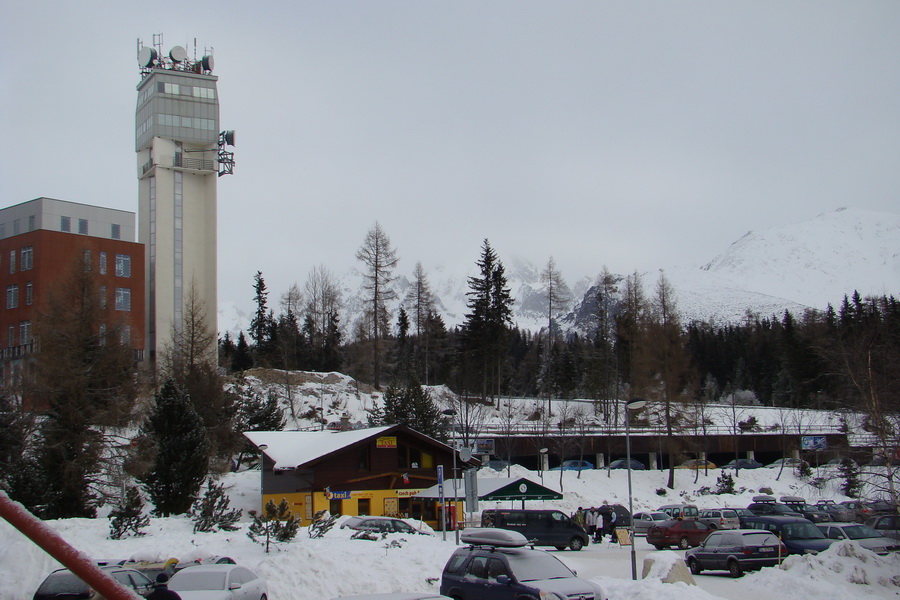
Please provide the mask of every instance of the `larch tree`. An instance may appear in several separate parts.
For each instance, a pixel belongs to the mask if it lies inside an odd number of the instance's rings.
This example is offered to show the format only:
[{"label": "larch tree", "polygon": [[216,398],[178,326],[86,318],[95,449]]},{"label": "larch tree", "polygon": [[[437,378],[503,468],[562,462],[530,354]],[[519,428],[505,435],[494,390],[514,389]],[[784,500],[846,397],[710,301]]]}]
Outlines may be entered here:
[{"label": "larch tree", "polygon": [[385,332],[387,319],[386,301],[395,298],[395,291],[390,287],[395,278],[393,273],[399,260],[388,236],[377,221],[374,226],[368,231],[362,245],[357,251],[356,258],[365,265],[363,289],[366,293],[371,312],[373,385],[376,389],[380,389],[381,365],[381,351],[379,341]]},{"label": "larch tree", "polygon": [[405,299],[405,304],[409,307],[409,311],[416,336],[416,343],[413,351],[417,374],[422,377],[426,385],[429,383],[429,376],[428,365],[430,345],[430,338],[429,317],[435,310],[434,300],[426,274],[421,262],[416,262],[412,284],[408,289]]},{"label": "larch tree", "polygon": [[547,350],[545,355],[544,378],[548,402],[548,412],[554,388],[552,370],[553,353],[552,349],[557,339],[558,329],[555,325],[554,310],[559,313],[565,305],[571,301],[571,293],[564,281],[561,273],[558,269],[552,256],[551,256],[541,274],[541,281],[544,286],[544,295],[547,301]]}]

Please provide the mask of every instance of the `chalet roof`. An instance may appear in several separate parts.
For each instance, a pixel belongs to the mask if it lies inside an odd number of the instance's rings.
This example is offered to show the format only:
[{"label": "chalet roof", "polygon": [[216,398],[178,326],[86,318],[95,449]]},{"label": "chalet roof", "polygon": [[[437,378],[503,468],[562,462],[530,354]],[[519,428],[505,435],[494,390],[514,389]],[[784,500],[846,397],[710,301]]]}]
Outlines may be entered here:
[{"label": "chalet roof", "polygon": [[[323,457],[369,439],[385,435],[391,435],[401,432],[429,441],[435,445],[445,446],[443,443],[406,427],[397,425],[344,431],[258,431],[244,432],[243,435],[258,448],[265,445],[264,454],[274,462],[274,470],[297,468]],[[449,446],[446,446],[448,452],[452,452]]]}]

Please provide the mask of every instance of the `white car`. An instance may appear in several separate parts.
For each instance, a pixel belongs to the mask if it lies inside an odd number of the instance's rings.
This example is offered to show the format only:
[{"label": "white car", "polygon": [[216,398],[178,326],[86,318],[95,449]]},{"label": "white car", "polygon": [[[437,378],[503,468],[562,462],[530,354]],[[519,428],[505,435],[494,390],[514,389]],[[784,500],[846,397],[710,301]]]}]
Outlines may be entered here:
[{"label": "white car", "polygon": [[214,564],[212,565],[201,565],[189,567],[177,572],[169,581],[169,589],[177,592],[183,600],[267,600],[268,591],[266,582],[248,568],[234,564]]}]

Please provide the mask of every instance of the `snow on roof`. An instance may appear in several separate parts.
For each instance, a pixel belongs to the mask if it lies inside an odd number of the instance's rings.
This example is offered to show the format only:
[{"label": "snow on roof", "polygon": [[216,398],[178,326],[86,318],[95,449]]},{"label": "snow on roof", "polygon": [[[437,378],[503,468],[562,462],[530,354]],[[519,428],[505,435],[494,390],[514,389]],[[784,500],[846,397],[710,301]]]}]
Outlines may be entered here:
[{"label": "snow on roof", "polygon": [[364,440],[381,435],[395,426],[384,426],[372,428],[344,431],[262,431],[244,432],[243,435],[258,448],[265,446],[263,453],[274,461],[274,469],[293,469],[336,451]]}]

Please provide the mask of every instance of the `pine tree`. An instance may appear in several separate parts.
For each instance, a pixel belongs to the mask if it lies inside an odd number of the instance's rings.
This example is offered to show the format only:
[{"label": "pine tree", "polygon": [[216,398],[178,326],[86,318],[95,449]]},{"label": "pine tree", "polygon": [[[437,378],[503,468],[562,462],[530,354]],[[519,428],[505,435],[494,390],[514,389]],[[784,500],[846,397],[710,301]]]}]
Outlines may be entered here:
[{"label": "pine tree", "polygon": [[254,277],[254,284],[253,286],[255,294],[254,300],[256,307],[254,315],[249,327],[249,335],[256,345],[257,352],[264,351],[267,342],[268,322],[269,317],[267,304],[268,292],[261,271],[258,271]]},{"label": "pine tree", "polygon": [[240,372],[253,367],[253,359],[243,331],[240,331],[233,359],[231,363],[231,370],[234,372]]},{"label": "pine tree", "polygon": [[218,530],[225,531],[234,531],[238,529],[236,525],[241,516],[241,509],[229,509],[230,500],[224,490],[224,485],[214,483],[213,479],[209,477],[207,488],[203,497],[198,499],[191,508],[190,515],[194,523],[193,533],[202,532],[210,532]]},{"label": "pine tree", "polygon": [[154,513],[163,517],[187,512],[197,495],[208,470],[209,460],[209,445],[203,421],[194,409],[189,397],[176,387],[171,380],[167,380],[157,394],[154,408],[143,428],[142,434],[152,445],[152,464],[149,472],[141,479],[144,487],[155,507]]},{"label": "pine tree", "polygon": [[505,269],[486,238],[482,245],[482,253],[478,263],[480,277],[469,277],[468,311],[463,328],[463,345],[465,357],[463,370],[472,375],[473,379],[464,383],[466,387],[479,390],[483,399],[495,393],[499,394],[501,357],[508,326],[511,320],[513,302],[505,275]]},{"label": "pine tree", "polygon": [[140,529],[146,527],[150,521],[149,515],[143,515],[144,503],[139,491],[136,487],[129,486],[124,499],[117,507],[110,512],[110,539],[120,539],[130,532],[136,536],[142,536],[146,534]]},{"label": "pine tree", "polygon": [[292,514],[286,499],[282,499],[279,505],[275,505],[274,501],[270,500],[264,508],[264,514],[260,515],[254,510],[250,511],[251,523],[248,529],[248,537],[255,542],[264,545],[267,554],[273,542],[288,542],[295,537],[299,529],[300,520]]}]

